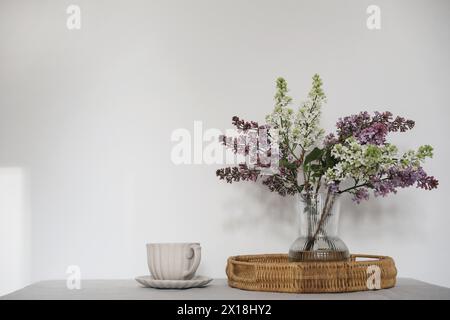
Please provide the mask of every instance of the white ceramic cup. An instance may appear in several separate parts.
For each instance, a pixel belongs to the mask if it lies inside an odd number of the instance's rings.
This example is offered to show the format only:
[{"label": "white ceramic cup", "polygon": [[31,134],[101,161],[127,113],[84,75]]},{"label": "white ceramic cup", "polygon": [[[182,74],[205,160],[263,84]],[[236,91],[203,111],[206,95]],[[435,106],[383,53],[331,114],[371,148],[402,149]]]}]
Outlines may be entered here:
[{"label": "white ceramic cup", "polygon": [[201,260],[201,248],[199,243],[149,243],[147,246],[147,260],[150,273],[156,280],[188,280],[193,278]]}]

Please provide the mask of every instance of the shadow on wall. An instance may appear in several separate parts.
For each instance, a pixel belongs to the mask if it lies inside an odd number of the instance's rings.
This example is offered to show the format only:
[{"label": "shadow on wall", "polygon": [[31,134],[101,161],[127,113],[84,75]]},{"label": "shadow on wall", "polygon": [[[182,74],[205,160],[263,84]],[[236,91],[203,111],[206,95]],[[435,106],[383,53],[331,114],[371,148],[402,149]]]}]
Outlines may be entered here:
[{"label": "shadow on wall", "polygon": [[244,182],[242,183],[236,183],[231,186],[236,189],[232,197],[228,198],[226,202],[223,203],[224,211],[228,212],[227,216],[223,224],[225,230],[233,233],[243,231],[241,232],[258,231],[267,232],[283,241],[292,241],[293,235],[292,230],[293,226],[297,224],[297,196],[289,196],[283,197],[275,193],[269,191],[266,186],[256,183]]},{"label": "shadow on wall", "polygon": [[[417,212],[418,201],[414,194],[400,191],[398,195],[391,195],[386,198],[376,198],[372,196],[370,200],[357,204],[351,200],[351,195],[345,194],[341,196],[340,221],[340,234],[344,241],[357,245],[361,244],[365,246],[364,250],[372,250],[368,245],[376,247],[379,241],[399,241],[403,243],[422,237],[426,237],[426,231],[421,226],[421,218]],[[223,223],[224,230],[231,233],[250,232],[270,232],[271,236],[290,243],[296,235],[299,218],[298,196],[290,196],[282,197],[275,193],[268,191],[266,187],[257,183],[234,183],[231,187],[236,189],[232,194],[223,204],[223,210],[228,213]]]},{"label": "shadow on wall", "polygon": [[4,167],[0,169],[0,296],[21,288],[29,284],[31,271],[30,264],[30,238],[31,234],[29,209],[28,200],[27,178],[25,170],[19,167]]},{"label": "shadow on wall", "polygon": [[343,195],[341,201],[341,234],[344,240],[347,238],[358,239],[372,243],[376,246],[377,241],[396,241],[408,243],[408,241],[415,240],[419,237],[426,237],[426,231],[421,224],[421,220],[417,208],[419,204],[417,198],[407,190],[402,190],[396,195],[390,195],[385,198],[371,196],[371,199],[357,204],[352,201],[350,195]]}]

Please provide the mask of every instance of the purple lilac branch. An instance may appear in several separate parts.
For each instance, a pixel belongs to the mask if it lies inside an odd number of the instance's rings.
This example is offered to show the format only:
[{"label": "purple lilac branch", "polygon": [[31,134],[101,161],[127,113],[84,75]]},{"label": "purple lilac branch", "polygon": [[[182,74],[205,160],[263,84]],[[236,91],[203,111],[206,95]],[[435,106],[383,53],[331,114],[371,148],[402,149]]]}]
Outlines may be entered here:
[{"label": "purple lilac branch", "polygon": [[218,169],[216,173],[220,180],[224,180],[228,183],[236,182],[241,181],[253,181],[253,182],[257,181],[260,171],[256,169],[251,169],[244,163],[234,167],[229,167]]},{"label": "purple lilac branch", "polygon": [[427,190],[431,190],[437,188],[439,182],[434,176],[430,176],[426,173],[422,167],[415,168],[413,167],[401,168],[395,167],[390,169],[389,168],[388,177],[390,178],[383,180],[384,179],[375,178],[371,179],[370,184],[374,190],[375,196],[385,196],[391,193],[396,193],[398,188],[405,188],[410,187],[414,185],[418,188],[421,188]]},{"label": "purple lilac branch", "polygon": [[326,135],[324,143],[328,146],[345,141],[347,138],[352,136],[356,138],[359,143],[364,144],[371,144],[380,145],[385,144],[387,134],[390,132],[404,132],[413,128],[415,124],[414,121],[398,116],[394,119],[392,113],[387,111],[383,112],[375,112],[372,117],[368,112],[364,111],[357,114],[340,118],[336,124],[337,130],[337,137],[333,134]]},{"label": "purple lilac branch", "polygon": [[[388,170],[387,174],[381,174],[376,177],[372,177],[368,182],[348,188],[338,193],[349,192],[353,194],[352,200],[359,204],[361,201],[370,199],[369,198],[368,188],[373,189],[375,196],[380,196],[384,197],[391,193],[397,194],[397,188],[407,188],[415,185],[418,188],[429,190],[436,189],[440,182],[433,176],[429,176],[422,167],[415,168],[410,166],[411,167],[404,168],[394,167]],[[385,175],[388,175],[383,178],[380,178]]]}]

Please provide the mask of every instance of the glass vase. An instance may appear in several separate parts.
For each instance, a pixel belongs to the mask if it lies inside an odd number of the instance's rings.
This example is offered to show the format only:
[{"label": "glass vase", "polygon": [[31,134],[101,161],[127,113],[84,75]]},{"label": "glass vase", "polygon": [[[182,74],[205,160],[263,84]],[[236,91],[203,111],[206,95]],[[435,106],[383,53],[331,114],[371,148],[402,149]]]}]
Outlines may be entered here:
[{"label": "glass vase", "polygon": [[340,206],[338,194],[331,192],[318,193],[300,194],[300,235],[291,246],[289,252],[289,261],[295,262],[310,261],[343,261],[349,259],[349,252],[347,247],[343,241],[338,237],[338,227]]}]

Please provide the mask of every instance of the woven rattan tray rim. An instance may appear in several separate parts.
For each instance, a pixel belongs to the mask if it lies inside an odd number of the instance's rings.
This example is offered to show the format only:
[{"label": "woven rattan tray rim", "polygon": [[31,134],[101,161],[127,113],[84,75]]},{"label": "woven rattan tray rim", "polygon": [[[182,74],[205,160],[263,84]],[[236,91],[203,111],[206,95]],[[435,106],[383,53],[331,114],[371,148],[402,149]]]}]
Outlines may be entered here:
[{"label": "woven rattan tray rim", "polygon": [[[367,268],[372,265],[379,266],[381,274],[381,288],[389,288],[395,286],[397,272],[394,261],[390,256],[359,254],[352,254],[348,261],[289,262],[286,254],[275,254],[232,256],[228,258],[226,271],[228,278],[228,284],[233,287],[246,290],[299,293],[342,292],[360,291],[369,290],[366,284],[367,278]],[[358,258],[370,259],[357,261]],[[282,261],[271,262],[270,259]]]},{"label": "woven rattan tray rim", "polygon": [[[262,265],[290,266],[295,265],[315,265],[321,264],[329,266],[331,264],[361,264],[370,263],[368,264],[387,262],[393,262],[392,258],[388,256],[377,255],[361,254],[351,254],[349,260],[347,261],[313,262],[280,262],[274,263],[251,261],[244,261],[240,259],[246,259],[266,257],[270,257],[275,258],[280,257],[286,257],[286,254],[278,254],[274,254],[252,255],[242,255],[232,256],[227,259],[234,264],[247,265],[247,266]],[[356,261],[357,258],[363,258],[374,259],[372,260],[368,260]]]}]

